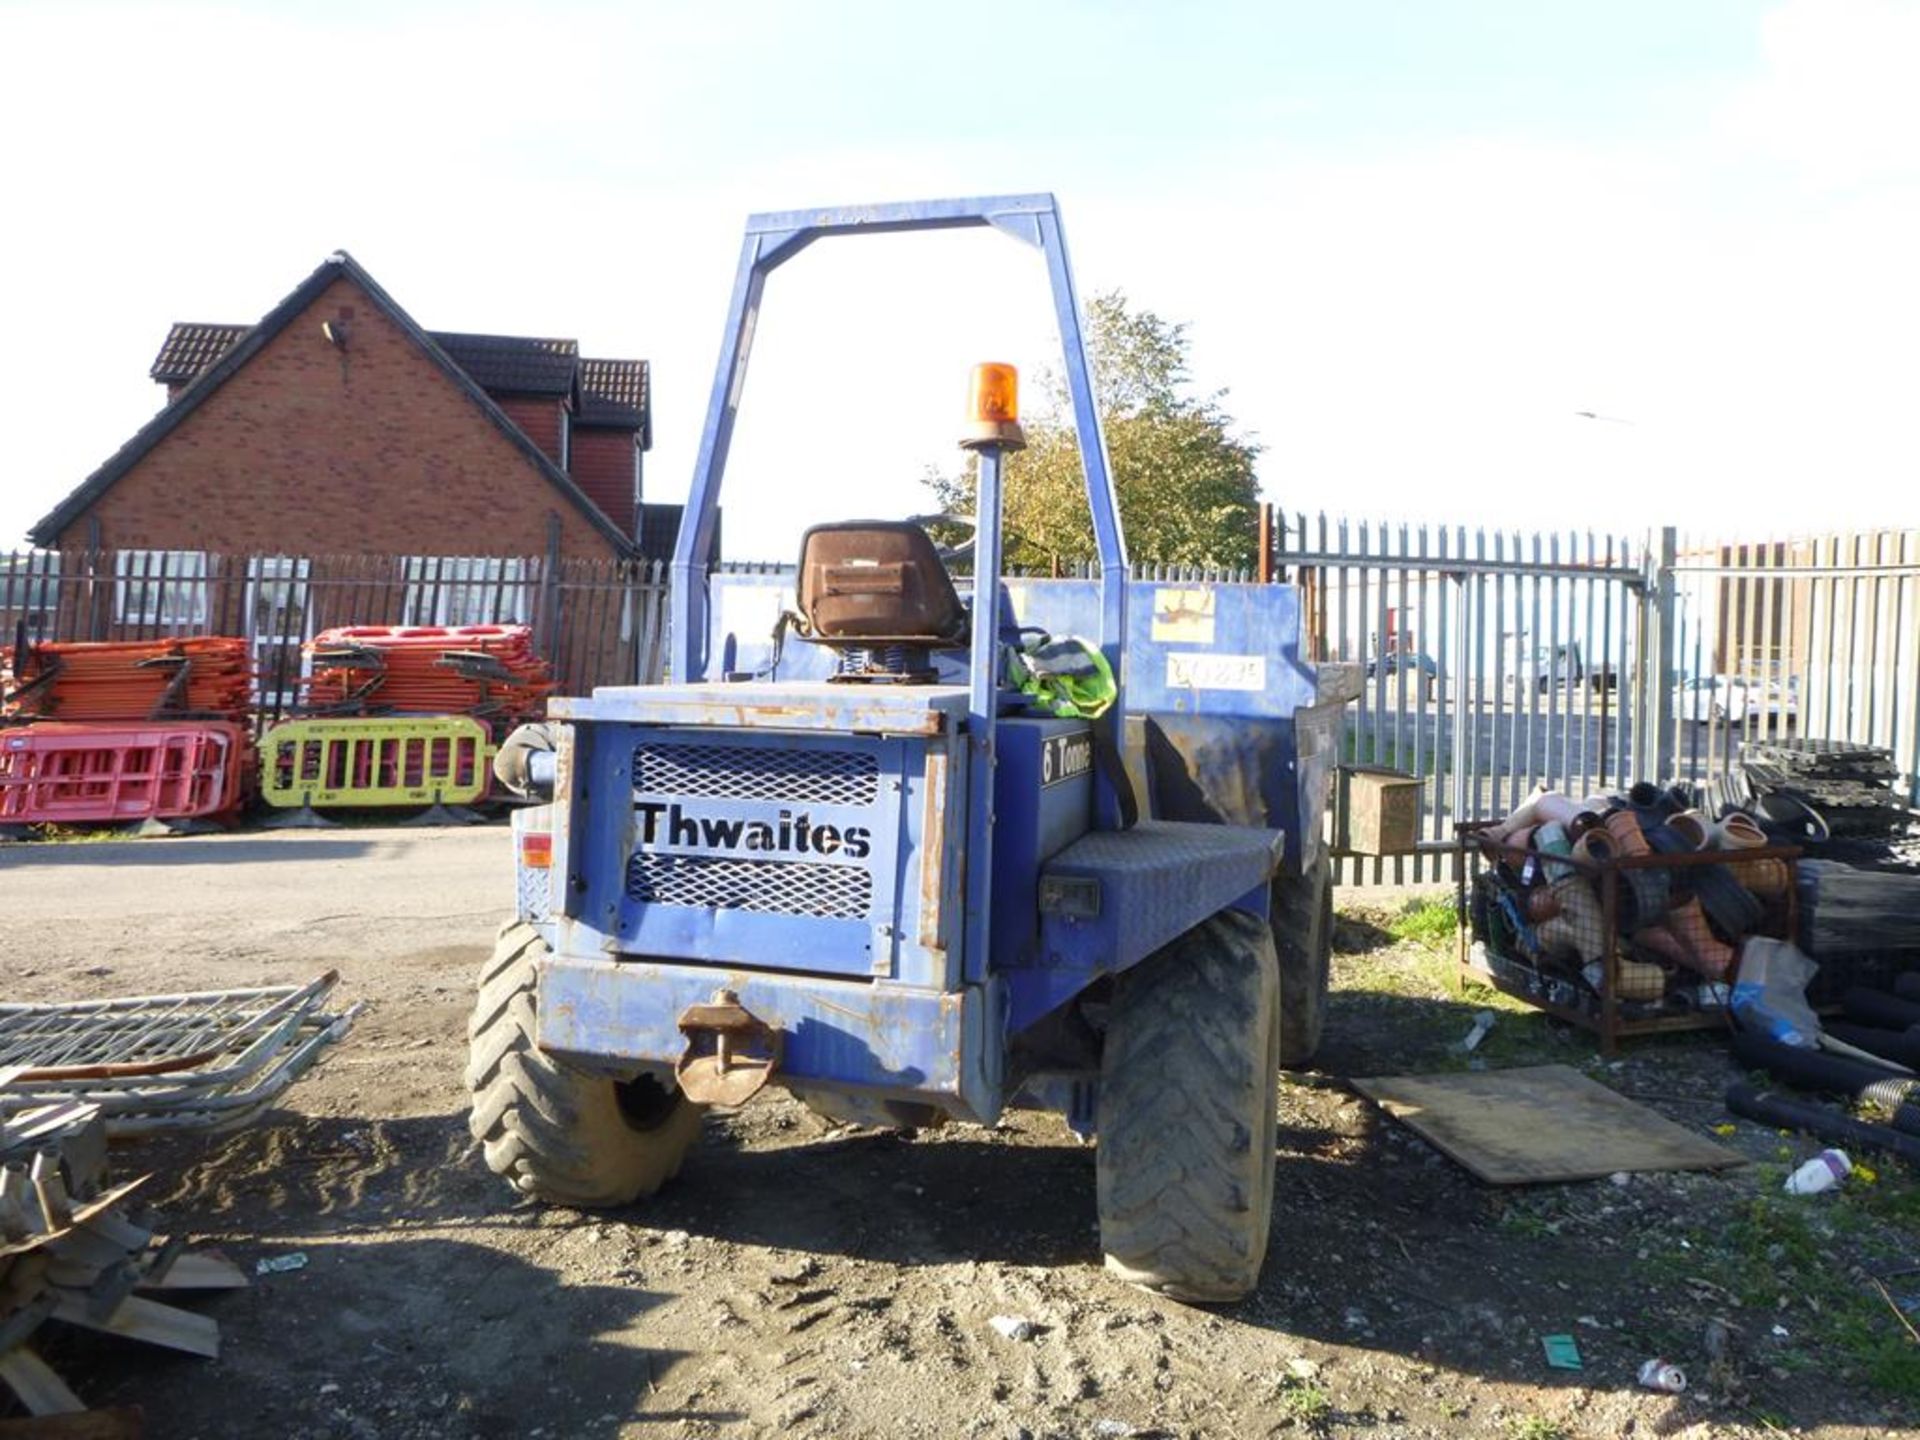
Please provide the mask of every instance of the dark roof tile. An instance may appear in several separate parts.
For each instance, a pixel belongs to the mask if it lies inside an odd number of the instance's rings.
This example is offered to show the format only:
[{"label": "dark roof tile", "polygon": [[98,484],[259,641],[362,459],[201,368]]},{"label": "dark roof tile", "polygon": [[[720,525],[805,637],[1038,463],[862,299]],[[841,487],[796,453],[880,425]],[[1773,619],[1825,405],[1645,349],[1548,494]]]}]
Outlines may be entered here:
[{"label": "dark roof tile", "polygon": [[150,370],[151,378],[157,382],[171,384],[189,382],[247,334],[252,327],[244,325],[222,324],[176,323],[171,328]]},{"label": "dark roof tile", "polygon": [[597,358],[583,358],[580,362],[582,400],[578,419],[582,424],[650,430],[649,367],[647,361]]},{"label": "dark roof tile", "polygon": [[579,348],[576,340],[442,332],[432,332],[432,339],[482,387],[492,393],[568,395],[574,390],[579,361]]}]

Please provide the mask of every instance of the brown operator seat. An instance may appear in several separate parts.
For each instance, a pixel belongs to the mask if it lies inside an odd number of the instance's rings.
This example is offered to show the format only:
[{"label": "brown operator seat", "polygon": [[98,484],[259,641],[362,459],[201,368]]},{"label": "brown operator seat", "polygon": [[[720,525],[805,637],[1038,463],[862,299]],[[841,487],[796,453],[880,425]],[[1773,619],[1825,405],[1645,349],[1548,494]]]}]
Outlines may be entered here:
[{"label": "brown operator seat", "polygon": [[841,521],[813,526],[802,536],[797,601],[814,641],[830,645],[902,645],[932,649],[962,647],[967,641],[968,617],[934,543],[921,526],[909,521]]}]

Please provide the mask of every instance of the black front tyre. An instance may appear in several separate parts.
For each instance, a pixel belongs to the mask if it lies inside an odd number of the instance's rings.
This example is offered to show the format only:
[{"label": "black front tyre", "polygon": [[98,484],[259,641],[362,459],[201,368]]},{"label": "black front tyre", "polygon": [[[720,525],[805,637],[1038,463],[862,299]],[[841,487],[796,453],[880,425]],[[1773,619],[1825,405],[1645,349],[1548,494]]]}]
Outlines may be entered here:
[{"label": "black front tyre", "polygon": [[1279,969],[1280,1021],[1280,1066],[1298,1069],[1309,1064],[1321,1046],[1329,994],[1333,927],[1333,882],[1330,862],[1324,850],[1303,874],[1277,876],[1269,890],[1272,926]]},{"label": "black front tyre", "polygon": [[676,1174],[687,1151],[699,1136],[705,1108],[688,1101],[668,1082],[645,1075],[627,1083],[579,1070],[536,1048],[537,963],[549,950],[533,926],[516,920],[502,927],[491,957],[481,970],[475,1007],[469,1025],[470,1056],[465,1078],[471,1097],[470,1132],[481,1145],[487,1165],[521,1193],[551,1203],[584,1208],[617,1206],[651,1194]]},{"label": "black front tyre", "polygon": [[1206,1303],[1238,1301],[1255,1288],[1266,1255],[1273,1206],[1280,1026],[1279,977],[1271,930],[1265,921],[1231,909],[1213,916],[1118,978],[1105,1042],[1098,1104],[1096,1168],[1101,1239],[1108,1270],[1134,1284],[1183,1300]]}]

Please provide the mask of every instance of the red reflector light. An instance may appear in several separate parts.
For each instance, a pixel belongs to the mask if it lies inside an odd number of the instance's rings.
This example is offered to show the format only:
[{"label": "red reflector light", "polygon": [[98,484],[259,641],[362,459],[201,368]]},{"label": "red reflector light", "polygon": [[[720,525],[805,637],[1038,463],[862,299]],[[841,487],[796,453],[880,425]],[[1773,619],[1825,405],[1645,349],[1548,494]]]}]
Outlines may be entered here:
[{"label": "red reflector light", "polygon": [[523,832],[519,838],[519,852],[521,865],[531,868],[550,868],[552,863],[552,835],[546,832]]}]

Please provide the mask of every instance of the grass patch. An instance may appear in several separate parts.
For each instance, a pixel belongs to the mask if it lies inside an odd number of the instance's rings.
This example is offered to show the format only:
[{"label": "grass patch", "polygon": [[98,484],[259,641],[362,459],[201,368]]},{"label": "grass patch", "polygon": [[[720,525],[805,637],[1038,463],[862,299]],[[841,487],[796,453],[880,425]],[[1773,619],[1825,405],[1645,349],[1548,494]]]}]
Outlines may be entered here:
[{"label": "grass patch", "polygon": [[[1376,1045],[1400,1058],[1397,1063],[1441,1070],[1461,1070],[1478,1060],[1491,1068],[1568,1059],[1567,1045],[1554,1035],[1548,1017],[1519,999],[1471,982],[1464,990],[1457,983],[1456,921],[1451,895],[1412,900],[1394,910],[1353,906],[1340,912],[1348,934],[1357,934],[1366,948],[1337,954],[1334,967],[1335,1003],[1348,1013],[1347,1023],[1372,1028]],[[1482,1009],[1496,1014],[1494,1028],[1472,1054],[1455,1049]]]},{"label": "grass patch", "polygon": [[1452,947],[1457,940],[1458,924],[1454,898],[1450,896],[1435,896],[1410,901],[1388,920],[1385,929],[1396,941],[1436,950]]},{"label": "grass patch", "polygon": [[135,838],[126,833],[118,826],[100,826],[86,827],[50,824],[31,828],[31,837],[16,843],[60,844],[71,845],[125,841]]},{"label": "grass patch", "polygon": [[1532,1415],[1510,1422],[1507,1431],[1508,1440],[1568,1440],[1568,1433],[1562,1426],[1541,1416]]},{"label": "grass patch", "polygon": [[[1715,1226],[1688,1232],[1691,1248],[1667,1252],[1656,1263],[1673,1276],[1704,1276],[1752,1313],[1756,1344],[1778,1348],[1767,1363],[1786,1372],[1818,1369],[1861,1380],[1890,1395],[1920,1400],[1920,1350],[1866,1276],[1911,1260],[1907,1253],[1914,1213],[1920,1212],[1920,1185],[1902,1175],[1850,1183],[1842,1193],[1799,1198],[1776,1193],[1786,1166],[1767,1165],[1754,1178],[1762,1189],[1728,1212]],[[1790,1330],[1784,1341],[1770,1334],[1774,1322]]]},{"label": "grass patch", "polygon": [[1856,1174],[1845,1192],[1849,1204],[1857,1207],[1861,1214],[1892,1226],[1908,1235],[1920,1234],[1920,1180],[1914,1177],[1913,1172],[1896,1161],[1879,1164],[1877,1157],[1866,1158],[1866,1163],[1874,1178],[1868,1183],[1863,1175]]},{"label": "grass patch", "polygon": [[1332,1412],[1332,1402],[1325,1392],[1312,1383],[1302,1380],[1290,1380],[1280,1391],[1278,1402],[1280,1410],[1292,1420],[1305,1425],[1316,1426],[1326,1423]]}]

